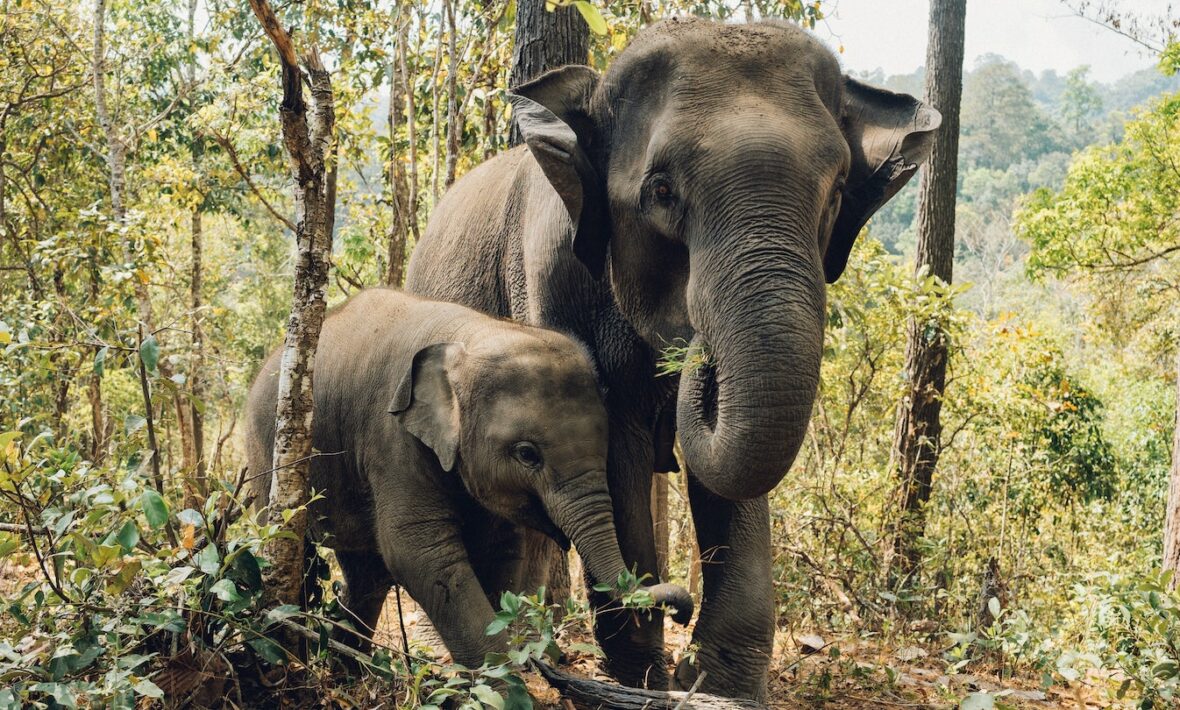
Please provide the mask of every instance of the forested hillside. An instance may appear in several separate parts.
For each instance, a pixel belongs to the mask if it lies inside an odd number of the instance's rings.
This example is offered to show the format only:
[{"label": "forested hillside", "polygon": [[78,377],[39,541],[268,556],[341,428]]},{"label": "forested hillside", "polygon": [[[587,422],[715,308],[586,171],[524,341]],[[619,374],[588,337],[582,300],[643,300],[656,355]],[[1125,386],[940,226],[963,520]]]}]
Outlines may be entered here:
[{"label": "forested hillside", "polygon": [[[297,234],[307,229],[302,164],[282,134],[294,85],[311,107],[334,107],[334,129],[319,143],[330,252],[326,299],[330,307],[371,286],[397,286],[434,207],[455,181],[508,146],[513,114],[507,97],[519,0],[275,4],[305,67],[284,74],[275,46],[249,5],[221,0],[5,0],[0,18],[0,707],[273,707],[281,693],[290,706],[541,707],[560,702],[532,671],[545,659],[588,673],[596,659],[584,589],[550,607],[535,588],[505,595],[494,632],[508,629],[512,651],[475,669],[458,668],[403,631],[402,596],[388,606],[372,650],[342,646],[330,632],[341,624],[339,572],[328,548],[311,548],[311,579],[325,583],[299,606],[266,597],[267,549],[297,540],[284,527],[305,508],[249,516],[247,469],[242,411],[251,382],[290,324]],[[1104,707],[1170,707],[1180,701],[1180,598],[1171,576],[1180,558],[1177,391],[1180,382],[1180,55],[1171,34],[1159,47],[1158,66],[1103,85],[1084,68],[1035,74],[993,54],[964,67],[952,285],[914,269],[919,183],[916,178],[870,219],[840,279],[829,287],[821,377],[810,424],[793,468],[769,496],[776,633],[768,699],[775,706]],[[917,333],[946,332],[948,355],[938,461],[912,570],[898,560],[904,486],[898,472],[897,413],[907,399],[907,324]],[[732,20],[776,17],[814,28],[828,2],[554,2],[590,33],[587,63],[600,72],[651,22],[680,13]],[[683,473],[656,476],[654,514],[662,567],[701,601],[702,567]],[[925,77],[920,68],[910,75],[859,74],[862,81],[922,97]],[[660,367],[671,378],[695,366],[685,347],[668,347]],[[330,92],[307,78],[310,55],[321,57]],[[692,656],[687,637],[668,633],[670,654]],[[650,607],[632,578],[626,604]],[[1176,510],[1167,512],[1170,472]]]}]

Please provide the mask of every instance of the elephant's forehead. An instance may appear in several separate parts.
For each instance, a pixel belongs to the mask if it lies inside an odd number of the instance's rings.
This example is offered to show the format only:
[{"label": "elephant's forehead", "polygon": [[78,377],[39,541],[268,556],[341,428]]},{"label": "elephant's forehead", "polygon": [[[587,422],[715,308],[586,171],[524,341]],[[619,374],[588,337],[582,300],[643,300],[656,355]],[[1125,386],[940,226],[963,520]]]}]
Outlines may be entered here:
[{"label": "elephant's forehead", "polygon": [[641,33],[625,51],[608,73],[608,78],[631,73],[645,65],[659,65],[674,73],[687,74],[697,78],[705,78],[712,73],[725,74],[732,78],[748,74],[754,76],[771,73],[783,76],[791,74],[819,78],[840,76],[839,61],[815,36],[790,23],[767,22],[748,24],[728,24],[704,20],[678,18],[659,23]]},{"label": "elephant's forehead", "polygon": [[606,428],[606,417],[601,403],[579,391],[572,397],[569,388],[558,382],[527,378],[516,385],[484,401],[481,419],[485,435],[494,440],[530,439],[545,445],[553,445],[568,441],[575,441],[593,444],[600,442],[605,446]]},{"label": "elephant's forehead", "polygon": [[513,347],[478,353],[471,375],[473,389],[489,398],[499,400],[514,400],[537,407],[550,402],[597,401],[597,391],[589,365],[575,350],[547,346],[519,345]]}]

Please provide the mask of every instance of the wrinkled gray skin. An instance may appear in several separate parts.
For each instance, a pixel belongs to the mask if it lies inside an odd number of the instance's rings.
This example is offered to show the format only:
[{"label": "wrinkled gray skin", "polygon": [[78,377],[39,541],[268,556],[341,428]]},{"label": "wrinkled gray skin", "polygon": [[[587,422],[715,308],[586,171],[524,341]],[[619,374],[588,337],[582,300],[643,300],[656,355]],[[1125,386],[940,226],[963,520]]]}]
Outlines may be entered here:
[{"label": "wrinkled gray skin", "polygon": [[[387,288],[363,291],[326,317],[315,362],[313,444],[321,454],[311,462],[311,486],[326,496],[310,509],[310,535],[335,550],[347,585],[344,601],[359,629],[371,634],[391,584],[401,584],[424,609],[456,661],[474,668],[489,651],[505,651],[505,637],[484,635],[501,590],[527,591],[528,563],[523,525],[544,533],[567,547],[572,539],[593,578],[612,584],[625,569],[617,541],[606,479],[607,420],[585,352],[564,335],[488,317],[457,305],[425,301]],[[252,474],[271,470],[279,352],[266,361],[251,390],[247,407],[249,463]],[[674,607],[682,624],[692,616],[692,600],[684,589],[663,583],[649,588],[656,601]],[[257,499],[265,502],[270,475],[255,477]]]},{"label": "wrinkled gray skin", "polygon": [[[694,635],[697,663],[681,662],[675,681],[685,688],[705,669],[703,691],[763,699],[775,624],[767,495],[789,469],[803,440],[817,389],[826,312],[825,285],[840,276],[858,232],[871,214],[907,182],[926,155],[940,115],[911,97],[875,89],[843,76],[835,57],[808,33],[787,24],[723,25],[700,20],[671,20],[641,32],[601,78],[587,66],[561,68],[513,91],[512,106],[527,144],[485,163],[456,184],[438,205],[409,265],[408,290],[573,334],[591,347],[610,417],[608,475],[624,559],[646,573],[657,569],[648,497],[652,472],[673,469],[672,432],[678,432],[688,472],[694,525],[706,560],[701,611]],[[611,672],[625,684],[666,685],[661,624],[635,625],[617,615],[598,614],[596,631]],[[709,363],[675,377],[656,377],[655,365],[664,347],[687,343]]]}]

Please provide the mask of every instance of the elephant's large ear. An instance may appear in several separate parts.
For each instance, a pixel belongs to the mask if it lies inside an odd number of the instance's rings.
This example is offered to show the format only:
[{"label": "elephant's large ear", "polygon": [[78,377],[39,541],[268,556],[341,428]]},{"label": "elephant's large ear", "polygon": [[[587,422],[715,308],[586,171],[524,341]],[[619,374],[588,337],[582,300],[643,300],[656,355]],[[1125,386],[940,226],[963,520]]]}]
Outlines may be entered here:
[{"label": "elephant's large ear", "polygon": [[574,253],[596,278],[601,275],[605,264],[607,242],[609,237],[606,216],[605,187],[588,154],[594,131],[589,109],[590,99],[599,83],[599,75],[587,66],[572,65],[548,72],[536,79],[510,90],[508,97],[513,107],[513,116],[525,143],[563,202],[576,229],[573,244]]},{"label": "elephant's large ear", "polygon": [[440,343],[423,347],[414,355],[411,366],[404,376],[389,407],[389,413],[394,414],[408,431],[435,453],[444,471],[453,470],[457,456],[459,440],[459,409],[451,383],[450,373],[465,353],[465,349],[461,343]]},{"label": "elephant's large ear", "polygon": [[911,96],[874,88],[845,77],[842,128],[852,154],[852,162],[838,215],[824,257],[825,278],[831,284],[843,273],[855,238],[871,215],[902,188],[930,155],[935,130],[941,123],[940,113]]}]

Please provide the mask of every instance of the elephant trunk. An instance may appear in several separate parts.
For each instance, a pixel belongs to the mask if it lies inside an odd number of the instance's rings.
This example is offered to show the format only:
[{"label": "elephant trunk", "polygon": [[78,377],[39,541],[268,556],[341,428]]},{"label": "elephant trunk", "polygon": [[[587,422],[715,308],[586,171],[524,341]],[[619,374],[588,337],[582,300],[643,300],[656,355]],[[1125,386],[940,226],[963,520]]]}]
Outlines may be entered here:
[{"label": "elephant trunk", "polygon": [[[584,473],[583,478],[589,478],[591,473],[602,484],[592,486],[592,490],[569,495],[568,489],[575,488],[572,484],[545,497],[544,504],[555,525],[570,538],[582,559],[587,571],[595,583],[610,585],[613,590],[619,577],[628,570],[623,560],[613,521],[613,508],[605,483],[605,474],[600,471]],[[640,588],[649,592],[657,605],[665,605],[673,609],[672,617],[677,623],[687,624],[692,616],[694,605],[690,594],[683,588],[677,585],[663,583]],[[612,596],[618,598],[618,591],[611,591]]]},{"label": "elephant trunk", "polygon": [[740,239],[715,240],[721,246],[693,253],[688,294],[689,313],[695,332],[678,391],[677,424],[686,463],[695,476],[712,492],[731,500],[749,499],[768,493],[783,478],[797,454],[806,433],[818,385],[826,304],[823,277],[817,255],[800,246],[807,240],[784,238],[781,220],[764,220],[740,230]]}]

